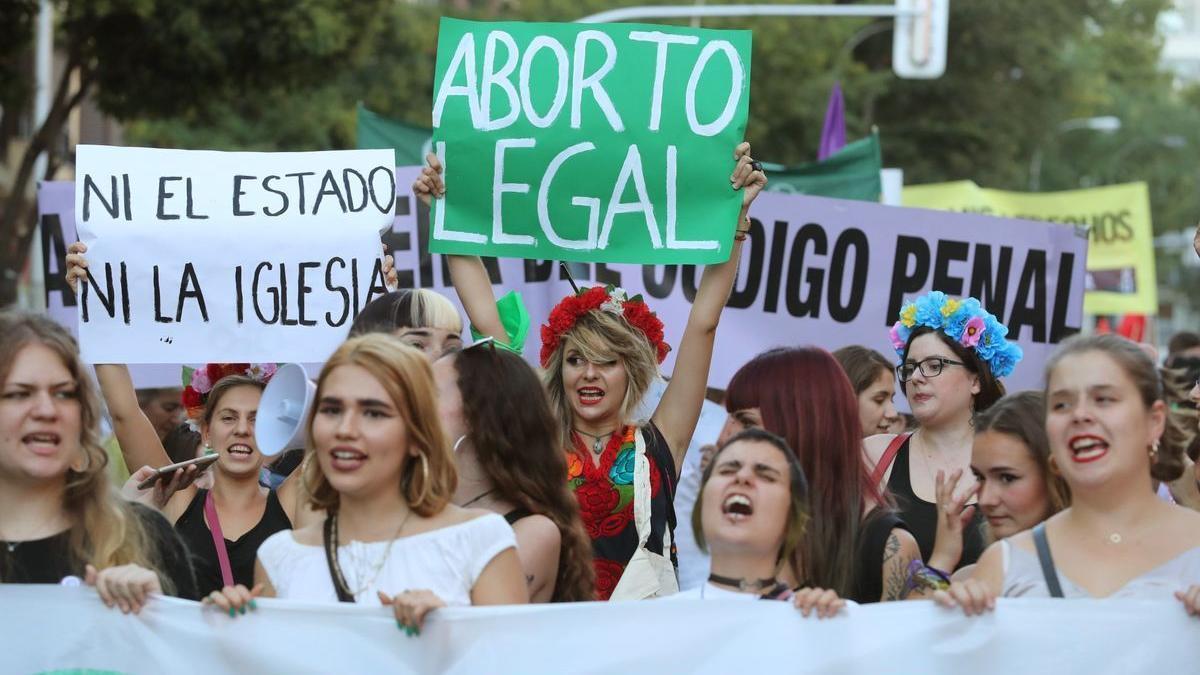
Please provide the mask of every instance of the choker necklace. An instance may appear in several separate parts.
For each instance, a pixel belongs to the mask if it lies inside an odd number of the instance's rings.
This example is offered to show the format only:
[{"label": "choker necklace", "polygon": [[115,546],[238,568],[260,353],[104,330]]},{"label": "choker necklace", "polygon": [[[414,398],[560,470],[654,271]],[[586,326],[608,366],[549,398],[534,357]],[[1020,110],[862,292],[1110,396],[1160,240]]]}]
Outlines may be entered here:
[{"label": "choker necklace", "polygon": [[572,429],[575,433],[584,435],[595,440],[592,445],[592,450],[593,454],[598,455],[602,454],[605,444],[605,439],[607,439],[617,432],[615,429],[605,434],[597,435],[577,429]]},{"label": "choker necklace", "polygon": [[759,592],[770,589],[780,583],[776,578],[768,578],[753,580],[729,577],[715,574],[711,574],[707,579],[711,582],[722,585],[736,587],[742,592]]},{"label": "choker necklace", "polygon": [[496,491],[496,488],[493,488],[471,499],[460,506],[460,508],[465,508],[475,503],[492,494]]}]

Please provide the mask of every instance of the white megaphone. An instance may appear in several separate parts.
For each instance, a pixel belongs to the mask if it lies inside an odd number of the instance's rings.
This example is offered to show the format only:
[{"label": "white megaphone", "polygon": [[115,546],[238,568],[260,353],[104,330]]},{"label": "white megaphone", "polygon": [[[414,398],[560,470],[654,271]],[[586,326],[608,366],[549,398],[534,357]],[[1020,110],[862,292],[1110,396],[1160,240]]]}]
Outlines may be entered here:
[{"label": "white megaphone", "polygon": [[294,448],[301,448],[306,445],[307,437],[305,425],[316,391],[316,384],[310,380],[304,367],[296,363],[288,363],[280,366],[265,388],[261,397],[255,425],[255,435],[259,451],[265,456],[272,456]]}]

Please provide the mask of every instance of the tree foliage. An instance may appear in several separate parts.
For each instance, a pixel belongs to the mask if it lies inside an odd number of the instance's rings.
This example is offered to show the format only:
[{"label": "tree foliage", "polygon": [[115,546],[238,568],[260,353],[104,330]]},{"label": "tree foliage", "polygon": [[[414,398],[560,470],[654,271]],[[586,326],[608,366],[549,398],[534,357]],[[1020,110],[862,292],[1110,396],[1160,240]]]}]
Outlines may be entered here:
[{"label": "tree foliage", "polygon": [[[264,3],[229,0],[60,0],[54,3],[57,25],[56,37],[61,68],[46,121],[35,132],[15,172],[16,176],[0,217],[0,270],[22,270],[33,231],[30,205],[26,195],[36,157],[46,151],[51,171],[61,160],[56,141],[70,112],[93,92],[101,110],[119,119],[203,116],[230,101],[253,101],[260,110],[270,92],[321,82],[357,65],[358,61],[376,41],[378,26],[372,19],[394,3],[387,0],[276,0]],[[4,32],[22,30],[27,48],[35,3],[24,1],[0,5],[0,24]],[[0,93],[29,91],[30,72],[14,69]],[[15,297],[15,277],[0,278],[0,307],[11,303]],[[23,47],[3,44],[3,55]]]},{"label": "tree foliage", "polygon": [[[1188,160],[1200,144],[1200,89],[1176,91],[1169,76],[1159,71],[1158,17],[1171,0],[953,0],[951,6],[948,70],[939,80],[903,80],[891,73],[891,21],[862,19],[745,18],[703,21],[705,27],[751,29],[754,33],[749,138],[762,158],[786,164],[814,160],[829,90],[836,80],[845,91],[849,137],[860,137],[876,126],[882,134],[885,165],[904,168],[908,184],[970,179],[992,188],[1027,190],[1031,157],[1039,148],[1044,157],[1043,190],[1144,179],[1150,181],[1156,227],[1173,230],[1200,220],[1196,170]],[[127,119],[129,143],[184,148],[311,150],[354,147],[354,107],[359,100],[377,112],[416,124],[429,125],[438,22],[442,14],[475,19],[566,21],[624,4],[679,4],[677,0],[459,0],[437,4],[397,2],[344,3],[307,0],[269,3],[109,0],[75,4],[102,8],[85,14],[95,29],[100,13],[112,18],[105,39],[120,42],[104,50],[109,66],[100,82],[102,108]],[[1116,114],[1124,122],[1120,133],[1108,135],[1086,130],[1059,132],[1066,119]],[[1189,145],[1173,149],[1158,139],[1183,136]],[[124,7],[124,20],[110,17]]]}]

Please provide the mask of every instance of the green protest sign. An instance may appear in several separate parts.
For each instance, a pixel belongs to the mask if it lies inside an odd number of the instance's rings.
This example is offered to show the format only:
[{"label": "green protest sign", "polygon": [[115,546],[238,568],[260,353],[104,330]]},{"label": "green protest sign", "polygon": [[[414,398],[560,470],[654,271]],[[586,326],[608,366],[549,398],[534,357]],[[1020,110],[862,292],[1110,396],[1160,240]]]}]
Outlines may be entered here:
[{"label": "green protest sign", "polygon": [[440,29],[433,104],[434,150],[444,160],[447,197],[433,203],[431,252],[599,262],[708,264],[728,259],[742,195],[730,188],[734,147],[743,139],[749,103],[751,32],[624,24],[482,23],[442,18]]}]

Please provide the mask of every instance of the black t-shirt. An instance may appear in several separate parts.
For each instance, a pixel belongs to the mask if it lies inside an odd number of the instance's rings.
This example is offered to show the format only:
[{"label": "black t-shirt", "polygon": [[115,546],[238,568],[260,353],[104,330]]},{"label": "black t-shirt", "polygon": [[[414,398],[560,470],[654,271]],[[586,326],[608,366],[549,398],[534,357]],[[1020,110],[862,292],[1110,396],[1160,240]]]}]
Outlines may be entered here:
[{"label": "black t-shirt", "polygon": [[[67,577],[75,576],[82,581],[86,574],[86,561],[75,560],[69,545],[70,529],[43,539],[18,542],[0,542],[0,580],[4,583],[59,584]],[[160,575],[170,580],[174,588],[176,597],[199,600],[193,571],[186,548],[168,521],[159,512],[139,504],[131,503],[132,511],[140,521],[150,541],[152,559],[156,561]]]}]

